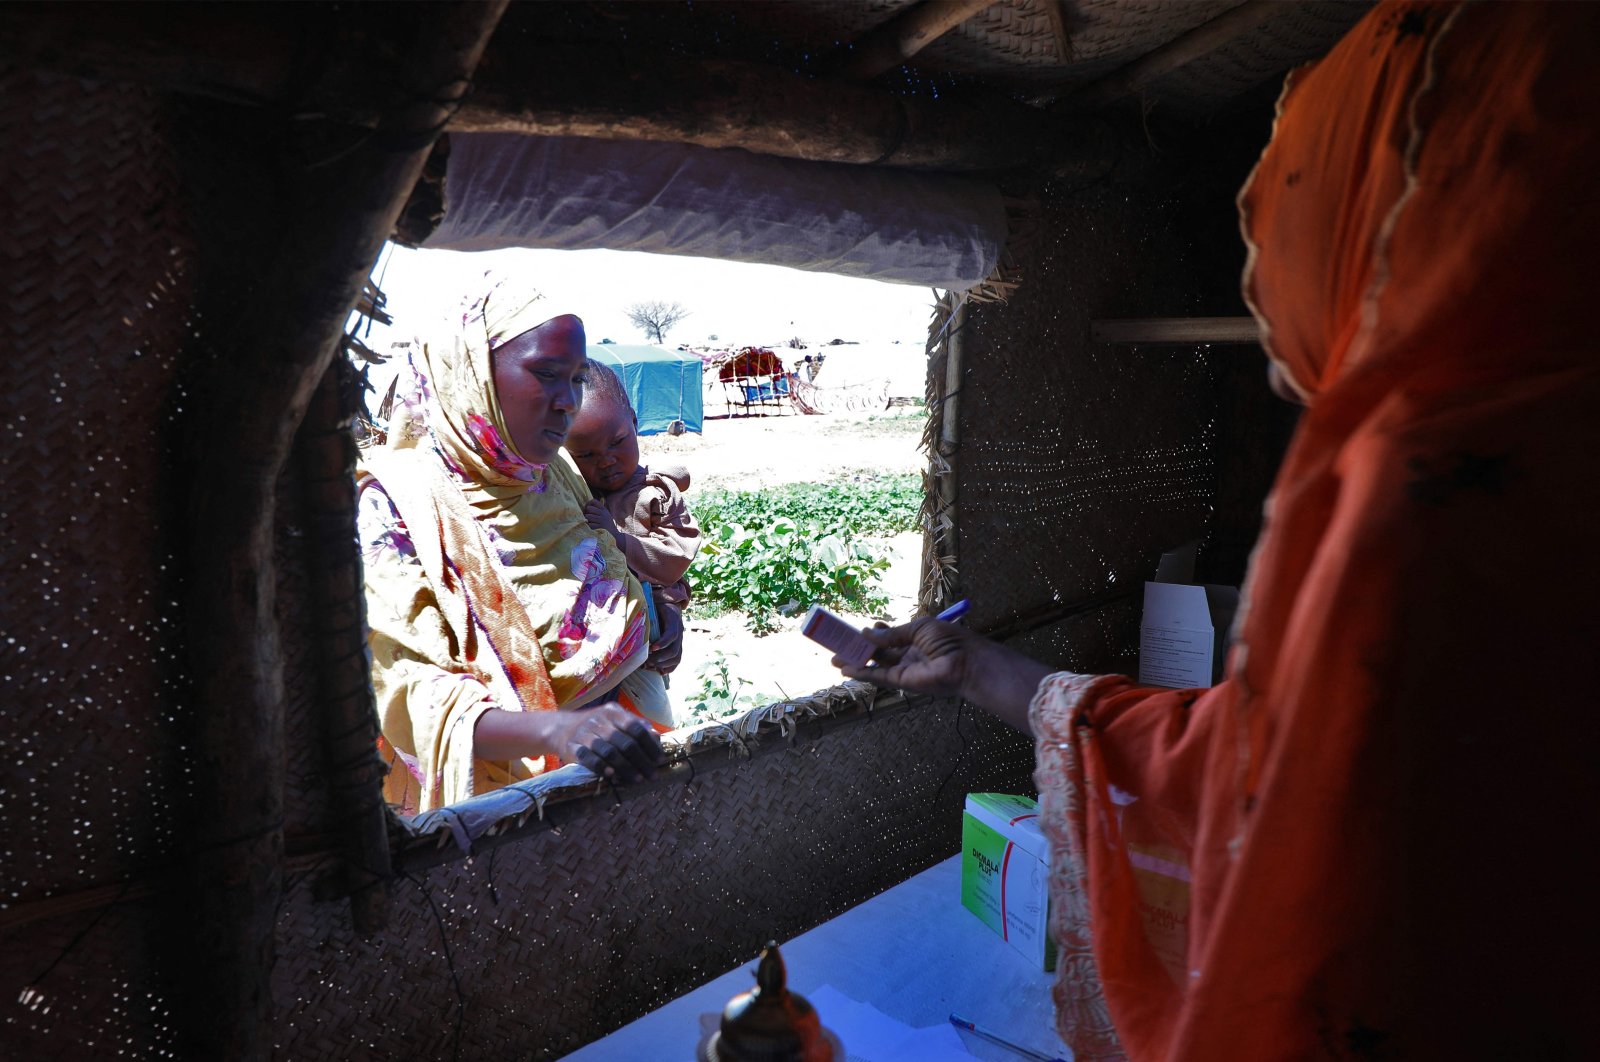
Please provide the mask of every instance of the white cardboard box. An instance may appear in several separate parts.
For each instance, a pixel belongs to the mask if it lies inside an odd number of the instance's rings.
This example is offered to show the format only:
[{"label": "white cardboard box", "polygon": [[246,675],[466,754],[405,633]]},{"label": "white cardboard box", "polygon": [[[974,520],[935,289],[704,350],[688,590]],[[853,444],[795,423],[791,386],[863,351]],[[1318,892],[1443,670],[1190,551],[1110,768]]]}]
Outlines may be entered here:
[{"label": "white cardboard box", "polygon": [[1143,684],[1178,688],[1209,687],[1212,683],[1216,650],[1216,633],[1204,587],[1186,584],[1147,582],[1145,586],[1138,678]]},{"label": "white cardboard box", "polygon": [[1194,546],[1163,555],[1156,581],[1145,583],[1138,677],[1142,684],[1179,688],[1210,687],[1220,677],[1229,627],[1238,602],[1238,591],[1230,587],[1193,584]]},{"label": "white cardboard box", "polygon": [[1048,894],[1049,849],[1039,829],[1037,802],[1029,797],[992,793],[975,793],[967,795],[962,830],[962,904],[1040,970],[1054,970],[1057,952],[1048,930],[1049,899]]}]

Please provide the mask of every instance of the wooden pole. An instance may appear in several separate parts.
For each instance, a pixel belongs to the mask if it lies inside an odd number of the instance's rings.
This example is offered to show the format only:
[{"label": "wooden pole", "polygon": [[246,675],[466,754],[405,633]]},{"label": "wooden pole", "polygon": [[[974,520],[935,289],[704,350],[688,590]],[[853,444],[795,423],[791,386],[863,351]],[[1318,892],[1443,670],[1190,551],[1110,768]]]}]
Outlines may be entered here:
[{"label": "wooden pole", "polygon": [[1253,316],[1226,317],[1151,318],[1143,319],[1106,319],[1091,321],[1091,339],[1096,342],[1112,344],[1165,343],[1186,344],[1204,343],[1219,344],[1258,344],[1260,340],[1259,324]]},{"label": "wooden pole", "polygon": [[939,449],[947,467],[947,473],[940,478],[941,509],[948,522],[941,548],[947,569],[953,573],[946,581],[946,605],[958,598],[960,590],[959,561],[960,528],[957,510],[960,432],[959,422],[960,396],[964,376],[965,328],[968,321],[968,303],[963,299],[955,308],[950,324],[950,334],[948,340]]},{"label": "wooden pole", "polygon": [[1037,0],[1043,9],[1051,27],[1058,62],[1063,65],[1069,64],[1071,57],[1071,40],[1062,6],[1063,0]]},{"label": "wooden pole", "polygon": [[930,458],[925,480],[925,496],[920,518],[923,526],[923,567],[918,596],[919,608],[926,613],[936,613],[956,598],[958,580],[957,471],[959,392],[962,376],[963,326],[965,322],[968,296],[948,290],[939,294],[927,344],[928,368],[927,392],[928,418],[921,445]]},{"label": "wooden pole", "polygon": [[182,552],[195,725],[192,750],[191,875],[170,940],[188,976],[180,1020],[190,1058],[266,1059],[272,1054],[273,1005],[270,991],[283,872],[286,758],[304,751],[286,749],[284,666],[276,605],[275,525],[277,484],[311,395],[335,353],[345,322],[452,103],[466,85],[504,3],[362,9],[373,30],[362,48],[349,51],[352,78],[386,86],[390,98],[377,132],[212,104],[190,106],[179,129],[185,134],[195,218],[201,237],[201,291],[187,388],[189,465],[175,474],[188,489],[186,522],[193,535]]},{"label": "wooden pole", "polygon": [[998,0],[924,0],[897,13],[887,21],[871,30],[850,47],[850,56],[842,72],[845,77],[857,80],[866,80],[899,66],[924,48],[972,17],[992,6]]},{"label": "wooden pole", "polygon": [[1068,111],[1096,109],[1136,93],[1152,81],[1208,54],[1243,35],[1253,32],[1294,6],[1277,0],[1246,0],[1237,6],[1154,50],[1110,75],[1083,86],[1068,94],[1053,109]]},{"label": "wooden pole", "polygon": [[953,171],[1002,171],[1062,153],[1069,159],[1099,149],[1098,138],[1080,145],[1072,139],[1077,126],[1049,123],[1044,112],[1002,97],[956,100],[891,94],[870,86],[811,79],[774,68],[744,62],[672,59],[637,51],[608,51],[603,59],[573,50],[536,47],[494,56],[477,77],[474,92],[450,121],[449,130],[678,142],[807,160]]},{"label": "wooden pole", "polygon": [[354,926],[360,934],[371,935],[385,926],[387,916],[388,880],[392,874],[388,832],[389,814],[381,794],[385,769],[376,751],[379,728],[369,668],[362,559],[351,537],[357,518],[355,471],[357,453],[352,427],[355,415],[355,372],[346,358],[337,354],[315,390],[297,441],[297,461],[304,498],[305,550],[311,574],[310,593],[319,661],[317,699],[321,710],[331,826],[337,831]]}]

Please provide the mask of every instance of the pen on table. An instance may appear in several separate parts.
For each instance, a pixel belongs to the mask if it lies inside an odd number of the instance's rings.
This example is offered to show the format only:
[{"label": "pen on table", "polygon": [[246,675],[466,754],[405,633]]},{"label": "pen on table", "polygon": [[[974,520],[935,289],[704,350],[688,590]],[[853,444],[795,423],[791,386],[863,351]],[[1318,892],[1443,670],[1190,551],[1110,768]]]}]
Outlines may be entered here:
[{"label": "pen on table", "polygon": [[970,607],[968,599],[961,599],[937,614],[936,619],[940,621],[952,622],[958,619],[966,613]]},{"label": "pen on table", "polygon": [[1024,1057],[1041,1062],[1066,1062],[1066,1060],[1058,1057],[1053,1057],[1008,1041],[952,1013],[948,1019],[953,1025],[1006,1048]]}]

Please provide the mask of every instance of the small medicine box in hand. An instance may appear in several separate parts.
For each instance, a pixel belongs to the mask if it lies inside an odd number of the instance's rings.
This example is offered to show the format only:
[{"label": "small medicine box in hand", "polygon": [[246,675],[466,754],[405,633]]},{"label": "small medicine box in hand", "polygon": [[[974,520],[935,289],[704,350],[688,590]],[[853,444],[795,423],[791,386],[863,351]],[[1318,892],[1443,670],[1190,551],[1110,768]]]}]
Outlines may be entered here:
[{"label": "small medicine box in hand", "polygon": [[863,636],[860,630],[827,609],[819,605],[813,605],[807,614],[801,627],[801,632],[807,637],[829,649],[844,663],[854,666],[864,666],[872,657],[877,648]]}]

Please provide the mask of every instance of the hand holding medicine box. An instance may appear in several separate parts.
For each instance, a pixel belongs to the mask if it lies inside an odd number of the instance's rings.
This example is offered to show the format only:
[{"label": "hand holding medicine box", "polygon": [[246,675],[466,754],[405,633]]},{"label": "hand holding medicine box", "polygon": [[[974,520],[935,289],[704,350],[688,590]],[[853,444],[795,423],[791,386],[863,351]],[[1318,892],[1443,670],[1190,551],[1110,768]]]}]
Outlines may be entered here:
[{"label": "hand holding medicine box", "polygon": [[967,795],[962,830],[962,904],[1039,970],[1054,970],[1056,963],[1056,947],[1048,932],[1048,847],[1039,829],[1037,801],[1029,797],[990,793],[975,793]]},{"label": "hand holding medicine box", "polygon": [[860,630],[821,605],[813,605],[802,622],[801,633],[832,651],[844,663],[855,666],[867,665],[877,648],[863,636]]}]

